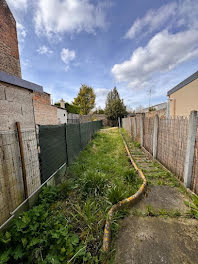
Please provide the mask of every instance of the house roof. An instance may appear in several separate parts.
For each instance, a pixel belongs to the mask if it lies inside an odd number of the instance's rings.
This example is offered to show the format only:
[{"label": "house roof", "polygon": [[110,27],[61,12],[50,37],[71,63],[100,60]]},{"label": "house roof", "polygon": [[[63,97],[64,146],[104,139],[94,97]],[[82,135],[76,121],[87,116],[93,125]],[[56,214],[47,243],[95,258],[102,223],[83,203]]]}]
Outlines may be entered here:
[{"label": "house roof", "polygon": [[43,91],[43,87],[34,83],[32,83],[30,82],[17,77],[9,74],[5,72],[1,71],[0,72],[0,81],[17,86],[28,89],[29,90],[33,91],[40,92],[42,93]]},{"label": "house roof", "polygon": [[186,85],[195,80],[198,79],[198,71],[196,72],[190,76],[180,83],[170,90],[169,90],[167,94],[168,96],[172,94]]}]

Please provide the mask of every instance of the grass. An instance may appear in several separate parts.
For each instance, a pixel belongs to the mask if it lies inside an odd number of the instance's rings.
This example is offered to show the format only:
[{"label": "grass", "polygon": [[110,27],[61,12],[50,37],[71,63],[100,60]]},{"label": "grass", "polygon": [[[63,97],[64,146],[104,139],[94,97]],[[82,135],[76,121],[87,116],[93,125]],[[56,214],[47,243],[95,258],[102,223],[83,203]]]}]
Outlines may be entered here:
[{"label": "grass", "polygon": [[[121,137],[117,129],[110,129],[98,133],[86,148],[69,168],[66,175],[67,179],[64,183],[57,187],[48,187],[43,190],[37,205],[30,210],[22,214],[19,218],[15,220],[12,227],[5,233],[0,235],[0,263],[68,263],[101,263],[108,257],[102,251],[103,232],[107,214],[112,205],[125,198],[135,193],[139,188],[142,182],[141,181],[129,162]],[[126,209],[115,213],[112,224],[112,244],[110,255],[112,256],[114,252],[113,246],[119,227],[118,221],[128,213]],[[109,261],[113,264],[113,258]]]},{"label": "grass", "polygon": [[142,211],[135,208],[132,209],[131,214],[135,216],[141,216],[146,217],[144,216],[157,217],[168,217],[175,218],[183,216],[181,217],[186,217],[186,215],[182,215],[180,211],[178,210],[168,210],[161,208],[163,209],[157,209],[152,207],[148,205],[145,212],[142,212]]}]

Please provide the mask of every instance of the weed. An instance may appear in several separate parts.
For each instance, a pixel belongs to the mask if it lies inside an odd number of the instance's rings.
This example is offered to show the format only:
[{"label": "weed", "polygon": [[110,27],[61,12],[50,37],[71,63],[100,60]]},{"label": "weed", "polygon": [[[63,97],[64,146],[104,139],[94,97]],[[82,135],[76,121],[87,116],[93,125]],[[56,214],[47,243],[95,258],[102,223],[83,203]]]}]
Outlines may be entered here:
[{"label": "weed", "polygon": [[83,192],[87,195],[95,195],[93,196],[101,195],[103,194],[105,187],[108,183],[108,179],[105,178],[103,173],[96,171],[98,172],[92,171],[86,171],[83,175],[83,177],[80,177],[78,181],[80,185]]},{"label": "weed", "polygon": [[133,141],[134,147],[141,149],[139,148],[141,148],[141,144],[139,142],[135,141],[134,143]]},{"label": "weed", "polygon": [[124,172],[123,174],[124,178],[126,181],[126,182],[133,183],[137,178],[137,173],[135,169],[133,168],[131,168],[131,169]]},{"label": "weed", "polygon": [[198,197],[196,195],[192,195],[192,197],[193,203],[189,203],[191,202],[184,201],[185,205],[187,205],[190,209],[188,212],[188,216],[198,219]]},{"label": "weed", "polygon": [[117,185],[113,185],[109,190],[107,193],[107,199],[113,204],[115,204],[120,201],[123,200],[126,195],[126,191],[123,191],[122,187]]}]

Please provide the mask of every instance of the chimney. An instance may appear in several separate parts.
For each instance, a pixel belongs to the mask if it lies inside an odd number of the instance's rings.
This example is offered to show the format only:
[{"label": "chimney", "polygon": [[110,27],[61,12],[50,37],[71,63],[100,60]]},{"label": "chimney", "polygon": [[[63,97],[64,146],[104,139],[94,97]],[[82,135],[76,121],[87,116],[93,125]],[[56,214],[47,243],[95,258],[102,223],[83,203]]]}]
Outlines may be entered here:
[{"label": "chimney", "polygon": [[65,102],[62,98],[60,101],[60,106],[61,108],[65,108]]},{"label": "chimney", "polygon": [[2,71],[7,72],[7,73],[18,77],[21,78],[21,71],[19,55],[18,44],[16,25],[16,22],[5,0],[0,0],[0,71]]}]

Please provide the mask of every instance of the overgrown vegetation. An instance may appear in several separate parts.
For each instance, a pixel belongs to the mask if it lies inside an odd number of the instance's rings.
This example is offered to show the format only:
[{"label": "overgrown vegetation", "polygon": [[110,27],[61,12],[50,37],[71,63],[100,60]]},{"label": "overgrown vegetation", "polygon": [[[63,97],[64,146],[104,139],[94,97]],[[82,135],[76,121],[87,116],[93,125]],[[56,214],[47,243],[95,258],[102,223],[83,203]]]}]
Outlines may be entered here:
[{"label": "overgrown vegetation", "polygon": [[[0,263],[57,263],[100,263],[108,257],[103,254],[101,249],[102,245],[104,227],[107,214],[112,205],[122,199],[134,194],[141,185],[141,181],[134,170],[132,169],[126,154],[122,140],[117,129],[111,129],[98,133],[95,137],[69,169],[67,173],[67,181],[57,187],[49,187],[45,188],[40,196],[37,206],[22,214],[19,218],[15,220],[12,227],[4,234],[0,234]],[[127,214],[127,210],[123,210],[115,213],[112,225],[112,237],[114,242],[118,229],[118,220]]]}]

